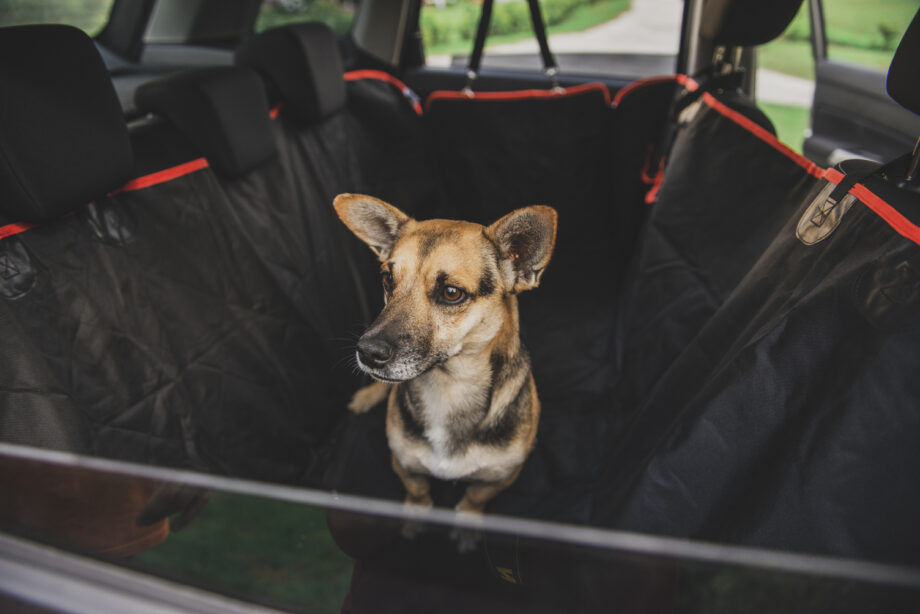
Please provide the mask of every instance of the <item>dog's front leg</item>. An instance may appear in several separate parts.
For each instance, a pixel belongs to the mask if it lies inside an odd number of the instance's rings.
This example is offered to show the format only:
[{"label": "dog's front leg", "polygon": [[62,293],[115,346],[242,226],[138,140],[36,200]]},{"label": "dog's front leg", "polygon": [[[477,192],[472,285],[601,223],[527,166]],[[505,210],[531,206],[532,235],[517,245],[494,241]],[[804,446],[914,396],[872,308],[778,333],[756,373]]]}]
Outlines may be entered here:
[{"label": "dog's front leg", "polygon": [[357,414],[364,413],[383,401],[387,396],[392,388],[392,384],[376,381],[356,391],[348,405],[348,409]]},{"label": "dog's front leg", "polygon": [[[434,505],[430,495],[430,485],[428,479],[424,476],[411,473],[403,467],[396,457],[392,455],[392,465],[395,472],[405,486],[407,494],[404,502],[409,510],[422,511],[429,509]],[[403,536],[409,539],[413,539],[425,529],[423,523],[417,520],[407,520],[403,526],[402,531]]]},{"label": "dog's front leg", "polygon": [[[493,498],[513,483],[521,472],[522,466],[520,466],[505,479],[497,482],[473,482],[468,486],[462,499],[455,507],[456,512],[480,516],[483,512],[486,504]],[[470,552],[476,548],[481,537],[480,532],[474,529],[466,528],[455,528],[450,537],[458,542],[458,550],[462,553]]]}]

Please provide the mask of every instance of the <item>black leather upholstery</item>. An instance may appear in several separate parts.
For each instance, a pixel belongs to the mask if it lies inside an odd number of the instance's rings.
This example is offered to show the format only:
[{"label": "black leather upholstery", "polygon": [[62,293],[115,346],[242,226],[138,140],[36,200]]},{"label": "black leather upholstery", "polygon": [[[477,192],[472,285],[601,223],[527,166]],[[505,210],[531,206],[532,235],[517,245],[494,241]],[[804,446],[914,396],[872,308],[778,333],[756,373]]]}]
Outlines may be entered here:
[{"label": "black leather upholstery", "polygon": [[81,206],[120,186],[130,177],[133,161],[127,132],[119,103],[105,67],[91,39],[78,29],[69,26],[43,25],[0,29],[0,57],[16,59],[0,63],[0,218],[17,222],[39,222],[48,220]]},{"label": "black leather upholstery", "polygon": [[245,174],[277,154],[276,146],[273,138],[267,98],[259,76],[251,70],[239,67],[214,67],[181,72],[143,85],[135,93],[136,106],[143,111],[155,113],[168,119],[188,136],[200,148],[216,171],[227,177],[235,177]]},{"label": "black leather upholstery", "polygon": [[346,96],[342,65],[335,34],[322,23],[303,23],[267,31],[249,40],[236,51],[236,64],[253,67],[268,80],[269,92],[273,102],[283,102],[285,115],[304,123],[316,123],[345,106]]}]

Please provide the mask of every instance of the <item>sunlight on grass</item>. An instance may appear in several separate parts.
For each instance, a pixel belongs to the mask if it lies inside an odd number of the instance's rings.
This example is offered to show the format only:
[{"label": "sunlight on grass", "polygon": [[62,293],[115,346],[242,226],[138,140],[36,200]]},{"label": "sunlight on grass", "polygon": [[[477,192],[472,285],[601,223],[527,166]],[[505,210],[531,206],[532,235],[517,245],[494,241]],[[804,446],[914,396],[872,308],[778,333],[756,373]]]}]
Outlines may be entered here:
[{"label": "sunlight on grass", "polygon": [[802,107],[783,105],[772,103],[758,102],[758,107],[768,116],[775,126],[779,140],[801,154],[806,130],[809,126],[810,120],[810,109]]}]

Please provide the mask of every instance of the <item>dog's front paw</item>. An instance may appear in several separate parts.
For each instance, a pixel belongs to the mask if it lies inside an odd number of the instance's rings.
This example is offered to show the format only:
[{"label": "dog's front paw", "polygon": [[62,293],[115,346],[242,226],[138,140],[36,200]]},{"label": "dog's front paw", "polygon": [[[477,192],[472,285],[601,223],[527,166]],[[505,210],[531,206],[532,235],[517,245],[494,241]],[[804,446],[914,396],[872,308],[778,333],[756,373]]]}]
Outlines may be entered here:
[{"label": "dog's front paw", "polygon": [[482,538],[482,534],[480,530],[456,527],[450,532],[450,538],[457,542],[457,546],[459,554],[466,554],[476,550]]},{"label": "dog's front paw", "polygon": [[423,522],[416,520],[406,520],[403,524],[400,532],[403,537],[408,540],[415,540],[420,534],[424,533],[426,528]]},{"label": "dog's front paw", "polygon": [[[450,532],[450,538],[457,542],[458,552],[462,554],[470,553],[476,550],[482,538],[482,532],[475,528],[457,526]],[[477,525],[482,522],[482,514],[478,511],[472,511],[466,508],[463,500],[454,508],[458,513],[458,517]]]},{"label": "dog's front paw", "polygon": [[348,409],[357,414],[361,414],[367,412],[386,398],[390,389],[390,385],[382,382],[375,382],[358,390],[353,396],[348,405]]},{"label": "dog's front paw", "polygon": [[421,518],[427,515],[428,511],[432,508],[433,502],[426,492],[424,496],[416,498],[408,497],[405,502],[404,509],[409,517],[405,520],[401,529],[401,534],[405,539],[413,540],[425,531],[426,527],[425,523]]}]

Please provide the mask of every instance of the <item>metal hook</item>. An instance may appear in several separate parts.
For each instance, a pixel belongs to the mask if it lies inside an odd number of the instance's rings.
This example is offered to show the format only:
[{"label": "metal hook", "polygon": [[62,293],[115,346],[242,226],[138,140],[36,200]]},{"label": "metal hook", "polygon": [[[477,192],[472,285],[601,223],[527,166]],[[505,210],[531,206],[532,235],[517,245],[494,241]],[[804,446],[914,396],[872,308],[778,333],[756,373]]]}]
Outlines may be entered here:
[{"label": "metal hook", "polygon": [[913,149],[910,163],[905,178],[905,183],[912,183],[917,177],[920,170],[920,138],[918,138]]},{"label": "metal hook", "polygon": [[475,81],[478,75],[477,75],[476,71],[469,69],[466,74],[467,78],[464,88],[462,88],[461,93],[469,98],[474,98],[474,93],[472,89],[473,82]]},{"label": "metal hook", "polygon": [[559,85],[558,78],[558,73],[559,71],[557,67],[554,66],[545,68],[545,74],[551,81],[551,88],[554,93],[564,93],[565,89]]}]

